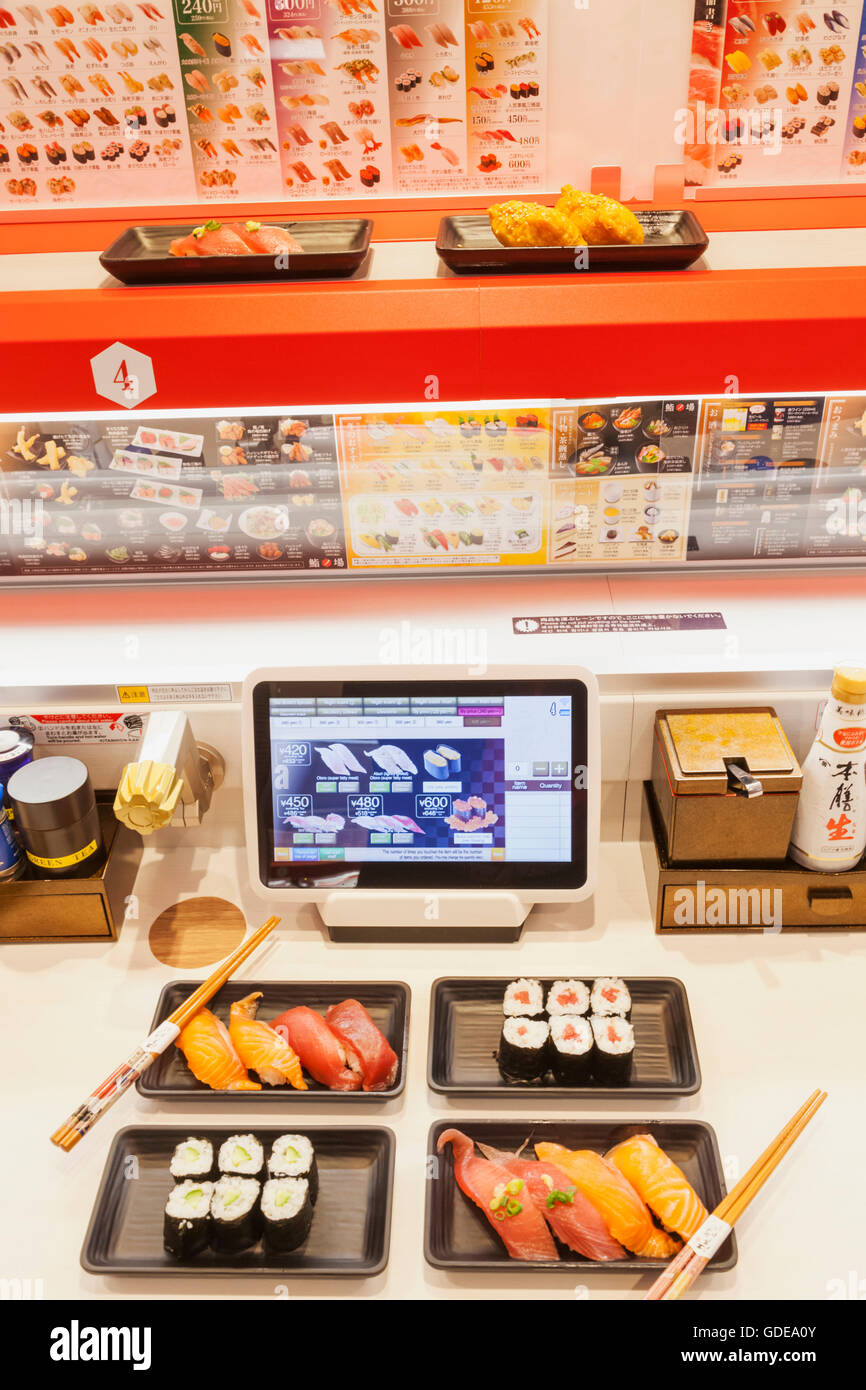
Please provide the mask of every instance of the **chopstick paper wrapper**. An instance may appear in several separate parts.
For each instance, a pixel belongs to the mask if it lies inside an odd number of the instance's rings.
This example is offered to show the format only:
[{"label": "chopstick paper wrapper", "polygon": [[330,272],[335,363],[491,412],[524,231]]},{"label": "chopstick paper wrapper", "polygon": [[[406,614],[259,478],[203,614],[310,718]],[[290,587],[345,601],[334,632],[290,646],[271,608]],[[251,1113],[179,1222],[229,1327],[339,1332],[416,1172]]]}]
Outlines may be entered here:
[{"label": "chopstick paper wrapper", "polygon": [[704,1259],[709,1260],[721,1246],[733,1228],[729,1223],[714,1214],[710,1214],[698,1230],[687,1242],[688,1247],[696,1254]]},{"label": "chopstick paper wrapper", "polygon": [[96,1122],[178,1036],[189,1019],[205,1005],[230,977],[234,970],[254,951],[281,920],[273,916],[247,939],[166,1019],[135,1050],[87,1099],[51,1137],[53,1143],[66,1151],[71,1150]]}]

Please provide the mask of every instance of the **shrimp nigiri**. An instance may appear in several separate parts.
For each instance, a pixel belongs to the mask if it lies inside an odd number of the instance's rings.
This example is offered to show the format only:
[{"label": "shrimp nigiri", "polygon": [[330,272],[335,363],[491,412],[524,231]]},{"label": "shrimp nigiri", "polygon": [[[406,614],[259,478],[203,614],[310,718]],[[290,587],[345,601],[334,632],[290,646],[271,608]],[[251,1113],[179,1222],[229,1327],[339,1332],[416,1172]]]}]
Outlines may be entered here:
[{"label": "shrimp nigiri", "polygon": [[257,1073],[263,1082],[273,1085],[283,1085],[287,1080],[296,1089],[304,1091],[307,1087],[298,1057],[283,1037],[268,1025],[256,1019],[258,1003],[262,996],[261,992],[254,992],[245,998],[232,1004],[230,1011],[230,1035],[244,1065]]},{"label": "shrimp nigiri", "polygon": [[260,1084],[250,1079],[224,1024],[206,1008],[202,1008],[187,1023],[174,1043],[182,1051],[193,1074],[199,1081],[215,1090],[261,1090]]}]

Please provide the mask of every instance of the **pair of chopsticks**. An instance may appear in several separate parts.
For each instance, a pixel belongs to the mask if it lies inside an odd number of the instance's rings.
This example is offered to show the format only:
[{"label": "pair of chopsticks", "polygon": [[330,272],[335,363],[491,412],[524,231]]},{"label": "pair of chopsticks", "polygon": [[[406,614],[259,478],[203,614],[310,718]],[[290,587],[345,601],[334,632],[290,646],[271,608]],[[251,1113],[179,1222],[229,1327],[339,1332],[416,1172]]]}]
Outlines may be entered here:
[{"label": "pair of chopsticks", "polygon": [[144,1040],[140,1046],[105,1080],[51,1137],[51,1142],[66,1152],[70,1151],[88,1132],[105,1111],[118,1099],[178,1036],[185,1025],[223,986],[241,963],[248,958],[277,926],[281,918],[271,917],[218,966],[216,970]]},{"label": "pair of chopsticks", "polygon": [[815,1090],[783,1128],[735,1187],[719,1204],[691,1239],[674,1258],[645,1295],[644,1301],[671,1301],[679,1299],[703,1271],[710,1259],[785,1155],[814,1116],[827,1097],[827,1092]]}]

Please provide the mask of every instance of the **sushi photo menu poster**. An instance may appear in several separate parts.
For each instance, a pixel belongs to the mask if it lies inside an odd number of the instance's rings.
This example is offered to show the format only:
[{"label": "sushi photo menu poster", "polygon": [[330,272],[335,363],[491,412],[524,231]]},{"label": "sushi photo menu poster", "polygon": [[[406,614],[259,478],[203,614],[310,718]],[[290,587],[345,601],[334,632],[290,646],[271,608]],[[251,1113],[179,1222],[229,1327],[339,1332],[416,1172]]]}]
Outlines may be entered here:
[{"label": "sushi photo menu poster", "polygon": [[864,8],[862,0],[843,0],[826,10],[804,4],[802,0],[696,0],[689,87],[690,118],[685,151],[687,183],[708,186],[755,186],[835,183],[865,173],[866,88],[860,68],[866,68],[860,48]]},{"label": "sushi photo menu poster", "polygon": [[115,3],[19,8],[2,33],[0,60],[0,208],[103,206],[184,201],[194,195],[171,0],[119,0]]},{"label": "sushi photo menu poster", "polygon": [[177,23],[177,46],[181,65],[197,197],[205,201],[248,200],[275,196],[279,167],[273,92],[267,30],[262,10],[265,0],[209,0],[205,7],[200,0],[174,0]]},{"label": "sushi photo menu poster", "polygon": [[473,184],[478,174],[506,187],[541,188],[546,186],[548,48],[549,28],[547,0],[528,0],[521,4],[507,4],[494,0],[466,0],[468,127],[468,161]]},{"label": "sushi photo menu poster", "polygon": [[550,449],[549,411],[530,409],[472,414],[453,412],[337,416],[349,568],[392,568],[544,563],[546,551],[548,464]]}]

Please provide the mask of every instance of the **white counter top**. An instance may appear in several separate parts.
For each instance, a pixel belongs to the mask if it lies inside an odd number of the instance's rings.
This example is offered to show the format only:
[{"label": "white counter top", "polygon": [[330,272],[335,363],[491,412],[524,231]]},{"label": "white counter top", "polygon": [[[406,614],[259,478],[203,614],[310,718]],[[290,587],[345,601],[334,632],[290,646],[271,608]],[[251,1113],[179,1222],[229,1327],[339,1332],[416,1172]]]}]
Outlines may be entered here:
[{"label": "white counter top", "polygon": [[[289,1279],[290,1297],[476,1298],[575,1299],[574,1272],[447,1275],[427,1267],[422,1256],[426,1134],[436,1118],[545,1118],[702,1119],[715,1128],[731,1185],[814,1088],[827,1088],[830,1099],[738,1226],[739,1264],[728,1274],[705,1275],[690,1296],[703,1299],[826,1299],[862,1267],[866,1223],[857,1158],[866,1143],[863,1079],[866,935],[844,933],[659,937],[653,934],[638,851],[634,844],[606,844],[602,850],[600,889],[593,909],[535,914],[517,946],[336,946],[285,918],[275,941],[242,967],[238,979],[403,979],[412,989],[408,1082],[401,1098],[383,1105],[358,1107],[312,1101],[285,1110],[272,1103],[255,1112],[263,1123],[389,1125],[397,1139],[391,1256],[385,1273],[372,1280]],[[185,895],[214,894],[239,902],[253,926],[267,915],[249,892],[237,893],[242,856],[238,849],[180,849],[167,858],[148,846],[136,888],[141,910],[114,945],[4,946],[0,949],[0,1049],[4,1058],[4,1137],[0,1162],[0,1219],[3,1279],[41,1280],[45,1298],[274,1296],[273,1276],[203,1279],[180,1274],[170,1279],[90,1276],[79,1267],[78,1256],[113,1133],[128,1124],[254,1124],[249,1107],[158,1105],[129,1092],[69,1156],[50,1146],[48,1136],[145,1034],[162,984],[180,974],[159,964],[149,952],[146,930],[161,910]],[[437,975],[562,974],[676,975],[687,987],[703,1074],[703,1088],[696,1096],[671,1102],[571,1104],[527,1100],[450,1102],[426,1089],[429,989]],[[592,1299],[640,1298],[650,1278],[594,1272],[580,1278]]]}]

